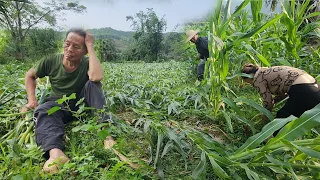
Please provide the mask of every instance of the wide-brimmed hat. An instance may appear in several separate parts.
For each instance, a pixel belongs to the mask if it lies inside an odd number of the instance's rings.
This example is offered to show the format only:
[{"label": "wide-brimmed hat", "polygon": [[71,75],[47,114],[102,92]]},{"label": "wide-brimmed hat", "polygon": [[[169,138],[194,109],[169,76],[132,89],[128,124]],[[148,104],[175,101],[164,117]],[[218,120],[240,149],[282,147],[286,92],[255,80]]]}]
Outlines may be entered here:
[{"label": "wide-brimmed hat", "polygon": [[187,38],[186,42],[190,41],[195,35],[199,33],[199,31],[197,30],[187,30],[186,33]]}]

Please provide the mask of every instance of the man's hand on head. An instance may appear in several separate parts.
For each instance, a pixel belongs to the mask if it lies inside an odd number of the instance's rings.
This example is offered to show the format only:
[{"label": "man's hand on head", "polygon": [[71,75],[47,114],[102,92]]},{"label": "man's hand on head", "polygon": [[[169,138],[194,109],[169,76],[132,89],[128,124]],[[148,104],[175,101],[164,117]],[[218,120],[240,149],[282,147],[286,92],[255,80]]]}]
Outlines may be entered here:
[{"label": "man's hand on head", "polygon": [[85,41],[85,45],[86,43],[87,48],[92,47],[94,43],[94,38],[91,34],[91,33],[87,31],[86,34]]}]

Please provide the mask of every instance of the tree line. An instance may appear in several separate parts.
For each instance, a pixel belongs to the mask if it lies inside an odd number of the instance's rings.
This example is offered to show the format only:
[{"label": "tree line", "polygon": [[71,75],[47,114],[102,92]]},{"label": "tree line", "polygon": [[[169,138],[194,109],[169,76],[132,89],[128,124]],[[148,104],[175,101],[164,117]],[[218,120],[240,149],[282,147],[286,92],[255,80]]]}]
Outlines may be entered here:
[{"label": "tree line", "polygon": [[[62,41],[65,33],[52,28],[56,26],[61,14],[67,11],[72,11],[76,13],[81,13],[85,11],[86,7],[78,3],[72,3],[61,0],[48,0],[44,2],[40,2],[35,0],[0,0],[0,54],[0,63],[4,63],[13,60],[24,61],[31,60],[35,60],[45,55],[62,51]],[[120,49],[116,48],[116,43],[112,37],[104,37],[100,35],[96,37],[96,48],[99,58],[103,61],[127,60],[132,61],[137,60],[149,62],[160,61],[173,58],[177,59],[181,58],[181,53],[177,52],[183,50],[183,38],[181,33],[171,33],[165,39],[164,32],[166,29],[166,20],[157,16],[153,9],[147,9],[146,12],[141,11],[132,16],[127,16],[127,22],[130,23],[134,31],[133,37],[126,37],[120,40],[127,45],[124,49]],[[49,28],[42,28],[45,24]]]}]

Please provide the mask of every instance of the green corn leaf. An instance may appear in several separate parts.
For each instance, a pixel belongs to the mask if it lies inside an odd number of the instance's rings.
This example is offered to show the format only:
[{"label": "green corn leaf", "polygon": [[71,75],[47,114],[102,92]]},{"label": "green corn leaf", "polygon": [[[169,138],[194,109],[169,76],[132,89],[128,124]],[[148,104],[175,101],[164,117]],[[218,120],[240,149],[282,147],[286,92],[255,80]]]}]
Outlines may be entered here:
[{"label": "green corn leaf", "polygon": [[289,174],[285,169],[281,167],[275,167],[277,166],[271,167],[273,166],[269,167],[272,171],[278,174],[284,174],[289,175]]},{"label": "green corn leaf", "polygon": [[269,67],[270,67],[270,64],[267,59],[258,52],[257,51],[253,49],[251,45],[245,45],[245,47],[250,51],[245,53],[249,53],[250,52],[256,55],[263,64]]},{"label": "green corn leaf", "polygon": [[215,174],[216,175],[221,178],[224,179],[231,179],[228,175],[216,162],[214,158],[213,158],[209,155],[208,155],[210,162],[212,166],[213,170]]},{"label": "green corn leaf", "polygon": [[253,75],[244,73],[237,73],[239,74],[235,74],[226,78],[228,80],[238,77],[242,77],[253,78]]},{"label": "green corn leaf", "polygon": [[[224,22],[223,22],[221,27],[219,29],[220,32],[226,32],[226,28],[231,20],[239,14],[243,9],[244,8],[247,6],[250,1],[251,0],[244,0],[238,7],[237,5],[237,9],[235,9],[234,13]],[[225,11],[231,11],[227,9],[226,9]],[[230,1],[232,0],[228,1],[230,3],[232,2]]]},{"label": "green corn leaf", "polygon": [[152,120],[149,119],[145,122],[144,127],[144,132],[148,132],[150,124],[152,123]]},{"label": "green corn leaf", "polygon": [[293,121],[288,124],[278,133],[276,137],[271,139],[267,144],[265,147],[269,147],[268,146],[278,142],[282,139],[292,140],[303,135],[307,132],[311,130],[311,129],[320,125],[320,104],[314,107],[314,108],[303,113],[300,118],[297,119]]},{"label": "green corn leaf", "polygon": [[154,164],[154,168],[157,168],[158,164],[158,162],[160,154],[160,149],[163,142],[163,137],[165,136],[161,133],[163,132],[158,131],[158,138],[157,143],[156,154]]},{"label": "green corn leaf", "polygon": [[287,163],[285,163],[277,159],[276,159],[269,155],[266,155],[266,158],[272,163],[276,165],[282,166],[286,167],[287,165]]},{"label": "green corn leaf", "polygon": [[224,103],[228,104],[231,108],[233,110],[238,114],[241,114],[241,110],[240,109],[233,100],[229,99],[231,98],[222,97],[221,99],[222,99]]},{"label": "green corn leaf", "polygon": [[305,0],[307,1],[303,1],[305,2],[303,3],[301,8],[297,14],[297,18],[300,19],[302,19],[303,16],[306,12],[306,10],[309,4],[310,0]]},{"label": "green corn leaf", "polygon": [[[299,161],[297,160],[304,161],[308,158],[307,154],[302,152],[301,150],[298,154],[297,152],[297,154],[294,158],[294,160]],[[320,145],[316,146],[312,148],[314,151],[318,151],[319,153],[320,149]]]},{"label": "green corn leaf", "polygon": [[235,101],[240,101],[245,103],[251,106],[256,109],[260,112],[264,114],[267,118],[268,117],[269,120],[273,120],[273,116],[271,112],[265,108],[258,104],[254,101],[244,98],[236,98]]},{"label": "green corn leaf", "polygon": [[250,170],[248,166],[244,164],[240,164],[240,167],[244,169],[245,169],[245,170],[247,177],[251,180],[260,180],[259,175],[255,172],[251,170]]},{"label": "green corn leaf", "polygon": [[290,117],[283,119],[276,119],[272,121],[263,127],[260,133],[255,134],[255,135],[250,137],[236,152],[235,154],[237,154],[254,148],[261,144],[262,142],[268,138],[277,130],[281,128],[287,123],[297,118],[293,117],[295,116],[290,116]]},{"label": "green corn leaf", "polygon": [[194,170],[192,174],[192,178],[194,179],[198,179],[199,177],[206,167],[206,154],[203,150],[201,154],[201,159],[199,163],[195,169]]},{"label": "green corn leaf", "polygon": [[183,150],[183,146],[181,141],[175,132],[175,131],[169,128],[166,128],[167,132],[167,134],[171,140],[173,140],[175,143],[175,147],[177,150],[182,156],[185,162],[185,165],[187,169],[187,155],[185,151]]},{"label": "green corn leaf", "polygon": [[227,126],[229,129],[231,133],[233,133],[233,129],[230,116],[224,111],[222,111],[223,114],[225,118]]},{"label": "green corn leaf", "polygon": [[247,33],[236,40],[227,47],[227,50],[231,49],[233,45],[238,43],[253,36],[254,35],[259,33],[263,31],[280,19],[283,15],[283,13],[280,14],[276,16],[272,19],[263,25]]},{"label": "green corn leaf", "polygon": [[[223,66],[222,64],[223,70],[221,76],[222,80],[223,79],[224,81],[227,76],[229,72],[229,62],[228,58],[224,57],[221,57],[221,58],[223,61]],[[224,54],[220,53],[221,56],[224,56],[222,55]]]},{"label": "green corn leaf", "polygon": [[250,128],[253,134],[255,134],[257,130],[256,130],[252,121],[246,119],[246,118],[239,116],[235,116],[235,118],[244,123],[248,125]]},{"label": "green corn leaf", "polygon": [[260,17],[260,12],[262,8],[262,0],[253,0],[255,1],[250,1],[251,6],[251,10],[254,22],[258,23],[259,22],[261,18]]},{"label": "green corn leaf", "polygon": [[290,174],[291,172],[292,179],[297,180],[301,179],[300,178],[299,179],[291,166],[289,166]]},{"label": "green corn leaf", "polygon": [[[215,10],[212,11],[213,13],[210,19],[211,22],[210,25],[210,28],[212,28],[212,25],[211,24],[215,23],[213,24],[217,25],[220,24],[221,16],[222,1],[223,2],[222,0],[217,0],[215,4],[213,9]],[[210,31],[213,32],[212,29]]]},{"label": "green corn leaf", "polygon": [[313,18],[311,17],[319,16],[320,14],[320,12],[314,12],[304,17],[304,19]]},{"label": "green corn leaf", "polygon": [[290,62],[287,60],[283,58],[276,58],[277,61],[282,65],[288,66],[292,66]]},{"label": "green corn leaf", "polygon": [[211,152],[212,153],[207,153],[207,155],[214,159],[216,162],[222,166],[229,166],[234,164],[236,162],[232,161],[226,157],[224,156],[222,156],[219,154]]},{"label": "green corn leaf", "polygon": [[161,157],[162,159],[168,152],[168,150],[169,152],[171,148],[172,150],[173,143],[174,142],[171,141],[167,142],[167,143],[164,148],[162,152]]},{"label": "green corn leaf", "polygon": [[320,159],[320,152],[318,151],[316,151],[312,149],[299,146],[287,140],[283,139],[281,139],[281,143],[282,142],[290,147],[291,147],[295,148],[304,153],[310,157],[317,158],[315,159]]}]

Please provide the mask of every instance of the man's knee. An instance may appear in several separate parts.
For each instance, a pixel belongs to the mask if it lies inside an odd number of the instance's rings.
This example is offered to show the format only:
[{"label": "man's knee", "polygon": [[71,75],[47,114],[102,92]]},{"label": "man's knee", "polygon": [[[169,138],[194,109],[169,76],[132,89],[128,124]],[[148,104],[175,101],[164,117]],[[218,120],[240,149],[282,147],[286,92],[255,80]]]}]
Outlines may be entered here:
[{"label": "man's knee", "polygon": [[102,83],[100,82],[96,82],[89,80],[88,80],[85,85],[85,88],[96,88],[101,89],[102,85]]}]

